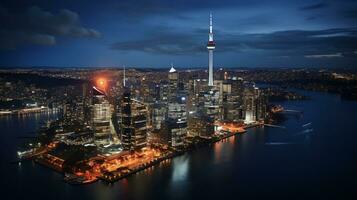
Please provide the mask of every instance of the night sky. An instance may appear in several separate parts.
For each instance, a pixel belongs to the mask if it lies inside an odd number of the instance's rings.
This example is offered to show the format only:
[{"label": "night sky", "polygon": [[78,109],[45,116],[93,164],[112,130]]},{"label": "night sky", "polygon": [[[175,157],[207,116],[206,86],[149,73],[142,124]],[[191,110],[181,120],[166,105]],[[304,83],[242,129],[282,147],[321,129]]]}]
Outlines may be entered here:
[{"label": "night sky", "polygon": [[100,1],[82,0],[41,1],[29,0],[0,2],[0,66],[32,66],[85,67],[120,66],[125,65],[129,67],[168,67],[172,61],[176,67],[206,67],[208,60],[206,45],[208,38],[208,25],[209,13],[213,12],[214,34],[216,42],[215,67],[352,67],[357,68],[357,0],[331,0],[327,1],[317,0],[251,0],[247,1],[235,0],[230,1],[218,0],[197,1],[189,0],[171,0],[163,1],[135,0]]}]

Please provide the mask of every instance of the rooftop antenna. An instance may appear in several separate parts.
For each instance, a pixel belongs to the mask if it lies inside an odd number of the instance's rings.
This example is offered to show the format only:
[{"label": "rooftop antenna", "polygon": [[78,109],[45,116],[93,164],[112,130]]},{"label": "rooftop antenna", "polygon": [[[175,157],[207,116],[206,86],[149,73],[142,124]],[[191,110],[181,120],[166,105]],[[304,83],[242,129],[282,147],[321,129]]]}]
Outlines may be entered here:
[{"label": "rooftop antenna", "polygon": [[211,33],[212,35],[213,31],[212,28],[213,30],[212,17],[212,12],[210,12],[210,16],[209,29],[209,33]]},{"label": "rooftop antenna", "polygon": [[123,77],[123,86],[126,87],[126,78],[125,69],[125,65],[122,67],[124,68]]}]

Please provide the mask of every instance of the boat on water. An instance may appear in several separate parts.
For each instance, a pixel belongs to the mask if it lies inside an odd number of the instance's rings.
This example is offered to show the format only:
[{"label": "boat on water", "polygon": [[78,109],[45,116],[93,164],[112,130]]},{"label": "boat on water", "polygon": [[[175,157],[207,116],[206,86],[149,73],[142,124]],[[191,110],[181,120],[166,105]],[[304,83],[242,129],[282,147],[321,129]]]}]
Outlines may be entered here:
[{"label": "boat on water", "polygon": [[313,124],[311,123],[313,122],[308,122],[310,123],[307,123],[301,126],[303,127],[307,127]]}]

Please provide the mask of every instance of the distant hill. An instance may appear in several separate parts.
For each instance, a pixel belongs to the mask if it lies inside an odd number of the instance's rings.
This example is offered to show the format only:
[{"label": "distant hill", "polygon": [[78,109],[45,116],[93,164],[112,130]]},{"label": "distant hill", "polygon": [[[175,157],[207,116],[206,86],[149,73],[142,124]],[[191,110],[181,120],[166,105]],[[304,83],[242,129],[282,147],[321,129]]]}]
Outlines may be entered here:
[{"label": "distant hill", "polygon": [[84,81],[82,80],[66,78],[59,78],[44,76],[39,75],[35,74],[15,73],[7,72],[0,72],[0,78],[6,81],[12,82],[21,81],[27,84],[34,84],[38,87],[43,88],[49,88],[68,85],[75,85],[84,83]]}]

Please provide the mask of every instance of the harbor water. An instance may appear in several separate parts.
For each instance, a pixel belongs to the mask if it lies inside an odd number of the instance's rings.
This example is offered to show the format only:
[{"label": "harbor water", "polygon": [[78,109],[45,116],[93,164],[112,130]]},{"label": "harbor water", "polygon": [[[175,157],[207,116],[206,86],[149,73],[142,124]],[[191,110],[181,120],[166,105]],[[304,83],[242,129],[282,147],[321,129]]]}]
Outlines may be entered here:
[{"label": "harbor water", "polygon": [[17,146],[21,144],[21,137],[35,135],[35,130],[40,127],[42,123],[50,119],[56,118],[56,114],[46,113],[40,113],[23,116],[8,116],[0,118],[1,188],[1,199],[247,199],[258,198],[299,199],[320,199],[324,198],[341,199],[352,199],[356,178],[357,133],[356,128],[357,101],[342,101],[338,95],[300,90],[300,92],[312,98],[308,100],[277,102],[286,108],[301,112],[288,112],[284,114],[285,120],[278,125],[283,127],[257,127],[249,129],[246,133],[228,138],[214,144],[189,152],[112,184],[108,184],[100,181],[86,185],[71,185],[63,182],[63,175],[30,161],[26,161],[19,164],[10,163],[16,159]]}]

